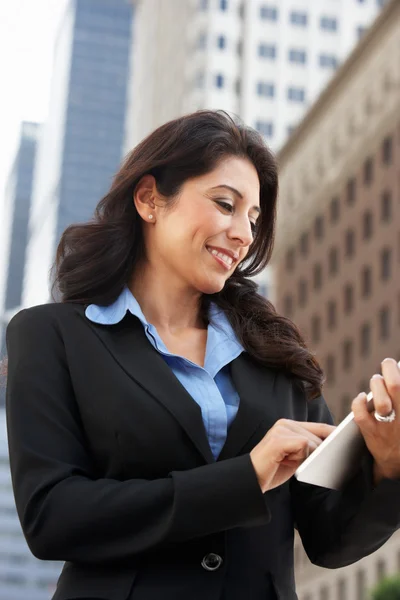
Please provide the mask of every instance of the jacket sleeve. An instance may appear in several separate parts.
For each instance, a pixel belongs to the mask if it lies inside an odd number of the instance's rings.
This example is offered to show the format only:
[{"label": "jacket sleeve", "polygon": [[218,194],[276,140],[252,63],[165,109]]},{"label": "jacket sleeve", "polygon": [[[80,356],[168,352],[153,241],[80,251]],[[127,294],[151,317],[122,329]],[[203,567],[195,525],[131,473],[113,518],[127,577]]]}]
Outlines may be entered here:
[{"label": "jacket sleeve", "polygon": [[[354,478],[340,491],[326,489],[321,487],[299,482],[293,477],[290,483],[294,519],[308,557],[314,564],[328,568],[336,568],[349,565],[372,553],[382,546],[400,526],[400,480],[382,480],[375,488],[373,484],[372,471],[373,457],[368,453]],[[309,403],[309,421],[333,423],[332,417],[322,396]]]},{"label": "jacket sleeve", "polygon": [[269,522],[270,513],[258,483],[249,454],[180,472],[171,472],[168,477],[156,480],[133,479],[125,481],[109,479],[96,479],[69,373],[63,342],[57,319],[47,306],[24,310],[13,318],[7,329],[8,375],[6,398],[7,421],[10,462],[14,493],[18,514],[26,540],[33,554],[42,559],[92,563],[124,560],[172,543],[184,541],[240,526],[253,526]]}]

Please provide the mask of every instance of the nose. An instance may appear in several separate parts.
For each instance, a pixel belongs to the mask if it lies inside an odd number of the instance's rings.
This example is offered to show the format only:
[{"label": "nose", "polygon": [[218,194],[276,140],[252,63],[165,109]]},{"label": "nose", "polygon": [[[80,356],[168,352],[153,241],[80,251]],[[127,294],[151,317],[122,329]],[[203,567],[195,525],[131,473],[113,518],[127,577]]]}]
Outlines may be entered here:
[{"label": "nose", "polygon": [[247,217],[243,218],[232,219],[231,226],[228,231],[228,235],[229,239],[234,240],[238,243],[243,247],[248,247],[252,243],[254,238],[250,222]]}]

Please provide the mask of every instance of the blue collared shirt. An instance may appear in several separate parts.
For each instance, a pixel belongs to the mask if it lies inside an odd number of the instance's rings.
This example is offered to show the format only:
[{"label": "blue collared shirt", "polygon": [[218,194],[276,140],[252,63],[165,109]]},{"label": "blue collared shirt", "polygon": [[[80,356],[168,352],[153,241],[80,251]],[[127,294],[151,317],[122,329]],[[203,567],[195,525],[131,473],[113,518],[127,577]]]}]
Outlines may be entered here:
[{"label": "blue collared shirt", "polygon": [[160,354],[169,366],[176,377],[201,408],[202,416],[205,429],[214,458],[218,458],[226,439],[228,429],[236,416],[239,405],[239,395],[235,388],[230,375],[229,364],[245,350],[238,340],[225,314],[213,303],[210,307],[204,368],[183,357],[169,352],[153,325],[148,322],[141,309],[139,304],[129,289],[126,286],[114,303],[108,306],[100,306],[92,304],[87,307],[85,313],[88,319],[99,324],[108,325],[119,323],[128,311],[138,318],[144,327],[145,333],[149,341]]}]

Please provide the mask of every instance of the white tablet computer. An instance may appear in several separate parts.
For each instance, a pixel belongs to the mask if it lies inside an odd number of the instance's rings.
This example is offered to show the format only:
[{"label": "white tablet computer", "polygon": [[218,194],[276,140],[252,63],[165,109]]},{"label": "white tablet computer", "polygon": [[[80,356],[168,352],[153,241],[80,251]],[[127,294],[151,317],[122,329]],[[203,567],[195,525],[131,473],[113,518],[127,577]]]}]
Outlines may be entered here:
[{"label": "white tablet computer", "polygon": [[[362,455],[368,451],[360,431],[354,420],[352,411],[337,427],[297,469],[294,475],[299,481],[338,490],[353,476],[360,466]],[[374,409],[373,398],[371,391],[367,397],[369,402],[368,409],[371,413]]]}]

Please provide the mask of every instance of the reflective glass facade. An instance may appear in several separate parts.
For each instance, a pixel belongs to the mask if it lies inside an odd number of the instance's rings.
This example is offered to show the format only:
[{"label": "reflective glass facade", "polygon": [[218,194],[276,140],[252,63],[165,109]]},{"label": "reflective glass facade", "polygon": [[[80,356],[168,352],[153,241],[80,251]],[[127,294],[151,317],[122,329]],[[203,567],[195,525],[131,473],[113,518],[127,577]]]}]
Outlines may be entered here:
[{"label": "reflective glass facade", "polygon": [[21,304],[23,278],[27,241],[29,213],[31,200],[33,174],[36,152],[39,127],[37,123],[23,123],[19,148],[15,161],[10,183],[13,187],[12,194],[12,203],[13,207],[10,244],[4,306],[5,310],[13,309]]},{"label": "reflective glass facade", "polygon": [[132,20],[132,6],[128,0],[76,0],[69,80],[61,174],[59,185],[59,204],[56,237],[57,241],[65,228],[73,222],[86,220],[91,217],[95,206],[109,188],[114,174],[118,168],[121,159],[124,131]]}]

